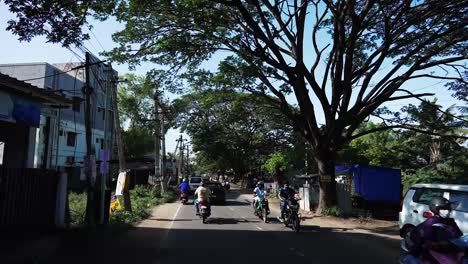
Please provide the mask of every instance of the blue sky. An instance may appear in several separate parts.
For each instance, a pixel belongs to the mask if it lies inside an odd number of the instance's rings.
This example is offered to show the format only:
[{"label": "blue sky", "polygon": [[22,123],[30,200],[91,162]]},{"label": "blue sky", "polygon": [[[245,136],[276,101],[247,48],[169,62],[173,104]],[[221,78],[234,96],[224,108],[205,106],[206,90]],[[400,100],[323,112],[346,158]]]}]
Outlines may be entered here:
[{"label": "blue sky", "polygon": [[[75,54],[57,44],[46,43],[45,37],[36,37],[30,42],[20,43],[12,33],[5,30],[8,20],[14,17],[8,10],[4,4],[0,1],[0,41],[2,48],[0,51],[0,64],[9,63],[41,62],[58,63],[75,62],[79,60]],[[105,49],[108,50],[116,46],[111,39],[112,33],[123,27],[113,19],[103,22],[97,22],[93,23],[93,28],[90,40],[83,43],[92,53],[97,54]],[[404,85],[404,88],[416,92],[430,92],[435,93],[439,100],[438,102],[445,107],[457,103],[440,81],[426,79],[411,81]],[[175,149],[176,140],[179,136],[179,132],[175,130],[170,130],[167,136],[167,151],[171,152]],[[392,102],[385,104],[392,110],[397,110],[409,103],[418,104],[419,102],[415,100],[405,100]],[[155,67],[155,64],[145,63],[135,69],[134,73],[143,75],[149,70]],[[219,60],[222,56],[216,56],[211,60],[203,65],[209,69],[214,70]],[[128,66],[124,64],[120,65],[114,64],[113,67],[121,74],[129,72]],[[292,104],[296,102],[293,95],[288,97]],[[78,54],[84,57],[82,53],[77,51]],[[168,97],[174,98],[173,94]],[[320,116],[318,121],[321,122]]]}]

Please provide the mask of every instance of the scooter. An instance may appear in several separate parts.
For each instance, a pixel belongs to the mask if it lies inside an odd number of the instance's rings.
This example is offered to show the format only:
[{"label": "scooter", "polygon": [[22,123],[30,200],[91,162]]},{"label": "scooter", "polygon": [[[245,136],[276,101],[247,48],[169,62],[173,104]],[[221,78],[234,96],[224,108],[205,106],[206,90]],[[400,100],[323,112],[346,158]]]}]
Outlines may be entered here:
[{"label": "scooter", "polygon": [[181,193],[180,198],[182,204],[186,204],[188,202],[189,196],[187,193]]},{"label": "scooter", "polygon": [[230,189],[230,185],[229,181],[225,181],[224,185],[223,185],[225,190],[228,191]]},{"label": "scooter", "polygon": [[256,215],[266,223],[267,222],[269,213],[270,213],[268,200],[265,196],[260,202],[260,207],[259,207],[255,205],[255,211]]},{"label": "scooter", "polygon": [[[400,246],[403,252],[402,256],[399,261],[400,264],[425,264],[432,263],[436,261],[441,264],[468,264],[468,235],[464,236],[454,239],[449,240],[450,243],[460,250],[457,252],[451,252],[443,253],[429,249],[425,254],[429,256],[434,260],[432,262],[422,257],[418,257],[411,254],[408,246],[411,242],[409,234],[401,241]],[[446,225],[440,223],[432,225],[434,228],[438,228],[442,230],[446,229]]]},{"label": "scooter", "polygon": [[200,201],[198,204],[199,208],[199,215],[202,220],[202,223],[205,224],[206,224],[206,219],[211,215],[210,208],[209,204],[208,203],[204,201]]},{"label": "scooter", "polygon": [[299,205],[298,201],[300,200],[300,197],[296,196],[293,198],[291,198],[287,200],[286,204],[286,208],[284,212],[284,223],[286,227],[291,226],[292,228],[296,233],[300,231],[300,217],[298,211],[299,213]]}]

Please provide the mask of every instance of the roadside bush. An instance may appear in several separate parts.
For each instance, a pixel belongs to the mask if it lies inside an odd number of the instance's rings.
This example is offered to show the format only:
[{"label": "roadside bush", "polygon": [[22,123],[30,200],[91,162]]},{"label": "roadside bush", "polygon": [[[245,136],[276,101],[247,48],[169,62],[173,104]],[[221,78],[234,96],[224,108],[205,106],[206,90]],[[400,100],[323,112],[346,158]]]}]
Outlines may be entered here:
[{"label": "roadside bush", "polygon": [[321,214],[325,216],[329,216],[340,217],[343,215],[341,209],[335,206],[334,207],[328,208],[322,211]]},{"label": "roadside bush", "polygon": [[[113,214],[110,219],[110,224],[127,225],[132,225],[137,223],[147,218],[151,215],[151,211],[154,206],[170,202],[174,200],[174,191],[170,189],[163,195],[156,195],[160,192],[154,187],[136,186],[130,193],[132,204],[132,213],[124,210],[118,211]],[[119,201],[123,208],[124,201],[122,196],[119,196]]]},{"label": "roadside bush", "polygon": [[70,192],[68,195],[69,206],[70,216],[70,224],[75,225],[80,225],[85,224],[86,207],[87,199],[86,193],[78,193]]}]

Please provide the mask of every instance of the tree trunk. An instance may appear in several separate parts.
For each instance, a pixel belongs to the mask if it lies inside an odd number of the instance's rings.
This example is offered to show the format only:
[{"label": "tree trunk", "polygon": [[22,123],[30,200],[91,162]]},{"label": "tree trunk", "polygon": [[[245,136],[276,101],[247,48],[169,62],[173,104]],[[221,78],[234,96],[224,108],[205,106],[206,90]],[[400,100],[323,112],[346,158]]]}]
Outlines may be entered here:
[{"label": "tree trunk", "polygon": [[336,153],[329,151],[320,151],[316,153],[315,158],[318,166],[319,176],[319,184],[320,188],[319,203],[317,211],[320,215],[324,210],[333,207],[337,205],[337,195],[336,191],[335,170],[335,159]]}]

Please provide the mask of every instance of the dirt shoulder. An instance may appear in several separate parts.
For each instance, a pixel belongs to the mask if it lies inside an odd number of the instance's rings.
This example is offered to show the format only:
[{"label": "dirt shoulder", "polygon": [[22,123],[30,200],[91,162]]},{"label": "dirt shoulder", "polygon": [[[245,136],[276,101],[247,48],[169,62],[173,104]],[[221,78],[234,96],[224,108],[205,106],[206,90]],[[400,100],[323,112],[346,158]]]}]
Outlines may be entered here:
[{"label": "dirt shoulder", "polygon": [[[398,222],[394,221],[388,221],[369,218],[343,218],[327,216],[319,216],[314,213],[301,210],[300,212],[303,220],[302,225],[312,225],[327,228],[331,228],[346,231],[361,233],[365,233],[391,239],[400,240]],[[279,199],[270,199],[270,208],[279,215]]]},{"label": "dirt shoulder", "polygon": [[159,246],[166,236],[172,222],[175,213],[179,206],[179,202],[174,202],[161,205],[153,208],[151,216],[133,227],[127,226],[109,225],[104,227],[86,228],[75,228],[64,230],[56,230],[32,240],[26,242],[17,247],[6,252],[2,252],[2,259],[6,261],[5,263],[131,263],[135,261],[134,256],[138,255],[139,263],[154,263],[157,258]]}]

